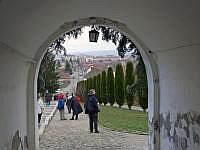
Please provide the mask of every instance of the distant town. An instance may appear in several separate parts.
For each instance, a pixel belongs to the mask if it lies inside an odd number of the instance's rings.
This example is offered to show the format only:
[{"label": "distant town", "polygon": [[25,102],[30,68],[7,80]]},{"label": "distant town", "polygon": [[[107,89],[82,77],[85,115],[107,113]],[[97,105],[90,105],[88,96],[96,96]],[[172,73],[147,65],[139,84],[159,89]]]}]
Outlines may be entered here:
[{"label": "distant town", "polygon": [[[98,74],[109,67],[112,67],[114,71],[115,69],[116,64],[121,63],[125,68],[125,65],[128,60],[135,61],[136,63],[136,59],[135,59],[130,55],[126,56],[123,58],[119,57],[121,56],[113,55],[106,55],[96,56],[85,54],[77,55],[69,54],[65,56],[63,55],[58,55],[56,58],[56,63],[59,64],[57,70],[58,73],[60,77],[59,81],[60,80],[64,85],[62,86],[66,86],[70,84],[71,79],[76,79],[76,83],[77,82],[81,80],[86,80],[86,79]],[[70,64],[71,72],[70,71],[66,69],[66,63],[68,63]]]},{"label": "distant town", "polygon": [[56,58],[57,63],[61,63],[61,67],[57,70],[64,70],[66,61],[68,61],[70,64],[73,70],[73,71],[77,71],[79,72],[79,76],[81,76],[85,78],[95,75],[109,67],[113,67],[113,69],[115,65],[119,63],[125,64],[128,60],[134,60],[133,57],[129,56],[124,56],[126,57],[122,58],[119,56],[112,55],[96,56],[86,55],[82,54],[84,55],[68,55],[66,56],[62,55]]}]

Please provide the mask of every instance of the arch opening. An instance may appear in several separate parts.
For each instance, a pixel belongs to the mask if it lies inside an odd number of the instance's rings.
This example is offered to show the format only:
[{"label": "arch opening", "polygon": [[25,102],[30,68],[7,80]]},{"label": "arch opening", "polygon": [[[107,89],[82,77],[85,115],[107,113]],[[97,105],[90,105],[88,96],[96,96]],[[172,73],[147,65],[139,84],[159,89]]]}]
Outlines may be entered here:
[{"label": "arch opening", "polygon": [[150,52],[148,48],[137,35],[133,32],[125,25],[116,21],[113,21],[109,19],[96,17],[89,17],[91,18],[81,19],[77,21],[65,23],[57,30],[45,40],[38,50],[35,56],[35,60],[37,60],[37,64],[32,64],[29,70],[28,93],[28,128],[27,126],[28,132],[28,138],[35,150],[38,148],[38,133],[36,128],[32,126],[33,122],[35,125],[35,115],[33,106],[35,106],[37,95],[37,77],[42,59],[46,51],[46,49],[50,44],[53,41],[57,38],[62,34],[69,31],[86,26],[93,25],[99,25],[109,27],[123,34],[128,37],[132,41],[133,41],[139,50],[143,59],[145,65],[147,77],[148,85],[148,99],[149,107],[148,105],[149,111],[149,121],[148,119],[149,125],[149,149],[159,149],[159,131],[157,126],[159,121],[159,80],[157,66],[154,60],[154,55]]}]

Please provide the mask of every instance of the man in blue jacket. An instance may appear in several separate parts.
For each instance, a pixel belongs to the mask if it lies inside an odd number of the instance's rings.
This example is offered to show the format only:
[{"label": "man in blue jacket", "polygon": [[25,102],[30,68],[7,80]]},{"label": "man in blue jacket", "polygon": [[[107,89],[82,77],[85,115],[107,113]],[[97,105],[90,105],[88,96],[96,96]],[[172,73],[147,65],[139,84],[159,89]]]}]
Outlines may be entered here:
[{"label": "man in blue jacket", "polygon": [[89,122],[90,128],[90,132],[93,133],[93,126],[95,130],[95,133],[99,133],[98,128],[97,122],[98,118],[98,114],[99,110],[97,102],[97,99],[95,95],[95,91],[96,90],[92,89],[89,91],[88,98],[88,99],[85,104],[85,113],[89,115]]},{"label": "man in blue jacket", "polygon": [[64,116],[64,106],[65,104],[64,97],[61,93],[58,97],[58,101],[57,108],[59,110],[60,114],[60,120],[66,120]]}]

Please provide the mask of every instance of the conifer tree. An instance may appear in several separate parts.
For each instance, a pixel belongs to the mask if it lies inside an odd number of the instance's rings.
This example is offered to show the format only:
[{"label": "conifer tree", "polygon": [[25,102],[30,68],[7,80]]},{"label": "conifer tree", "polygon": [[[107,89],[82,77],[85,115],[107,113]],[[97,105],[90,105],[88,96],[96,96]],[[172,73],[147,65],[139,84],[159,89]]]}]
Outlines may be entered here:
[{"label": "conifer tree", "polygon": [[87,100],[88,93],[87,84],[87,80],[84,80],[84,100]]},{"label": "conifer tree", "polygon": [[116,101],[119,106],[120,109],[121,107],[124,103],[124,74],[122,65],[121,63],[116,65],[115,80],[115,95]]},{"label": "conifer tree", "polygon": [[136,67],[137,80],[136,85],[137,83],[137,89],[136,87],[137,91],[136,92],[138,96],[139,100],[139,105],[143,108],[144,112],[148,107],[148,92],[147,79],[145,67],[142,57],[139,55],[138,61],[139,61],[138,65]]},{"label": "conifer tree", "polygon": [[134,96],[132,94],[128,93],[126,89],[127,89],[127,87],[132,85],[133,83],[134,85],[134,80],[133,67],[133,63],[130,61],[128,61],[126,65],[125,81],[125,94],[127,102],[127,104],[130,110],[131,108],[131,107],[133,104]]},{"label": "conifer tree", "polygon": [[100,104],[102,104],[102,100],[101,96],[102,98],[101,93],[101,76],[100,72],[97,76],[97,84],[96,93],[97,99]]},{"label": "conifer tree", "polygon": [[65,72],[66,72],[70,74],[72,74],[72,69],[70,64],[68,60],[66,60],[65,65]]},{"label": "conifer tree", "polygon": [[96,92],[96,90],[97,78],[97,76],[94,76],[93,79],[93,90],[94,88]]},{"label": "conifer tree", "polygon": [[90,87],[89,86],[89,78],[87,78],[86,83],[86,90],[88,94],[88,92]]},{"label": "conifer tree", "polygon": [[86,100],[85,93],[85,84],[83,79],[81,82],[80,80],[77,84],[76,89],[76,95],[79,95],[80,96],[82,101],[85,101]]},{"label": "conifer tree", "polygon": [[104,71],[102,72],[101,81],[101,90],[102,100],[105,106],[107,103],[107,84],[106,86],[107,82],[106,75],[106,71]]},{"label": "conifer tree", "polygon": [[93,78],[91,76],[89,79],[89,90],[92,89],[93,89]]},{"label": "conifer tree", "polygon": [[107,93],[108,97],[107,95],[108,99],[108,103],[109,102],[112,107],[115,101],[114,88],[115,88],[114,85],[114,76],[112,67],[110,67],[108,68],[107,77]]},{"label": "conifer tree", "polygon": [[59,77],[58,74],[55,69],[56,67],[55,55],[52,52],[48,51],[47,51],[41,63],[38,76],[37,85],[38,92],[44,95],[46,90],[50,91],[48,92],[50,93],[54,93],[59,87],[58,81]]}]

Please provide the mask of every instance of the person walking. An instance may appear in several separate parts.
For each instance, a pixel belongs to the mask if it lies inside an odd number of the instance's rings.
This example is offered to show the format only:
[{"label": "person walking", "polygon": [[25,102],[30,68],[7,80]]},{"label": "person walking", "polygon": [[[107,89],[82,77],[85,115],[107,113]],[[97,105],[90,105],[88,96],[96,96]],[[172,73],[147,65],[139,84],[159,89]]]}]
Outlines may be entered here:
[{"label": "person walking", "polygon": [[93,133],[93,126],[95,130],[95,133],[99,133],[98,129],[98,125],[97,123],[98,119],[98,115],[99,109],[97,102],[97,99],[95,95],[95,90],[93,89],[92,88],[89,92],[87,102],[86,100],[85,107],[85,113],[89,115],[89,119],[90,133]]},{"label": "person walking", "polygon": [[74,120],[74,116],[75,116],[75,120],[79,119],[78,118],[78,115],[82,112],[83,112],[81,105],[80,105],[76,99],[75,95],[74,97],[72,92],[71,104],[71,108],[73,112],[72,117],[70,120]]},{"label": "person walking", "polygon": [[81,98],[78,94],[76,97],[77,102],[80,104],[81,100]]},{"label": "person walking", "polygon": [[44,111],[44,104],[40,95],[38,95],[37,101],[37,105],[38,119],[38,127],[40,127],[40,123],[43,111]]},{"label": "person walking", "polygon": [[64,107],[65,103],[64,96],[63,94],[59,94],[58,97],[58,102],[57,109],[59,110],[60,114],[60,120],[66,120],[64,116]]},{"label": "person walking", "polygon": [[67,92],[66,94],[66,104],[68,111],[68,113],[71,113],[71,96],[70,98]]},{"label": "person walking", "polygon": [[45,100],[46,106],[50,106],[51,101],[52,99],[52,95],[51,95],[47,92],[46,91]]}]

